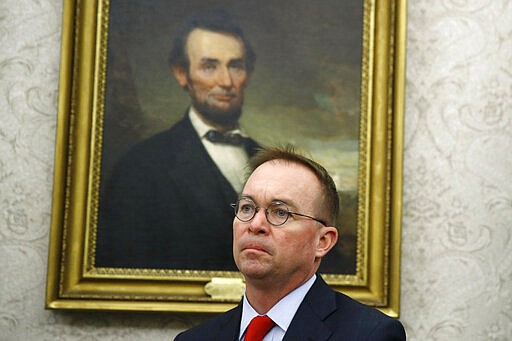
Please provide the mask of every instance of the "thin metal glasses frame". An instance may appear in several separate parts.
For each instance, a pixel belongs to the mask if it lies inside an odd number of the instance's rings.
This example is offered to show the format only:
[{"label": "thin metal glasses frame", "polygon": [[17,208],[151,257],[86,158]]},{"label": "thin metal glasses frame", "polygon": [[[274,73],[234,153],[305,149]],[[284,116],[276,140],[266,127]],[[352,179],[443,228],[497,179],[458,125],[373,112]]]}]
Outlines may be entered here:
[{"label": "thin metal glasses frame", "polygon": [[[271,225],[276,226],[281,226],[285,224],[290,216],[295,215],[308,218],[318,222],[325,226],[327,226],[326,222],[320,219],[304,214],[296,212],[290,211],[285,203],[279,202],[274,202],[266,208],[264,208],[265,212],[265,216],[267,220]],[[242,198],[235,203],[229,205],[234,209],[235,215],[240,221],[247,222],[251,221],[257,213],[262,207],[257,206],[252,200],[246,198]],[[281,223],[277,224],[270,221],[269,216],[269,208],[273,206],[277,206],[278,205],[286,207],[287,214],[285,220]],[[238,210],[239,204],[243,200],[249,202],[250,205],[254,207],[253,213],[251,217],[247,219],[240,218],[238,214]]]}]

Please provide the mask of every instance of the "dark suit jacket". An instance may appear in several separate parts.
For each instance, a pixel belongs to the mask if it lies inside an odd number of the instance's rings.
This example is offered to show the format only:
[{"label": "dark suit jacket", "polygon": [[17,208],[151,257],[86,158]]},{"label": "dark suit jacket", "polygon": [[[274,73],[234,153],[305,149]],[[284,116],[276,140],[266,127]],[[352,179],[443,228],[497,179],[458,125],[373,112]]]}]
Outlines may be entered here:
[{"label": "dark suit jacket", "polygon": [[[101,193],[96,249],[96,267],[126,267],[179,269],[236,270],[232,255],[232,225],[234,214],[230,204],[236,200],[237,194],[215,164],[203,146],[187,115],[171,128],[140,143],[131,149],[116,166],[111,177]],[[259,146],[253,141],[249,141],[246,149],[250,157]]]},{"label": "dark suit jacket", "polygon": [[[298,309],[283,339],[291,341],[309,340],[314,341],[334,340],[357,341],[361,340],[374,341],[406,340],[404,328],[399,321],[386,315],[375,309],[364,305],[330,288],[318,274],[317,279],[305,297]],[[235,308],[217,317],[178,335],[175,340],[179,341],[238,340],[242,308],[241,304]]]}]

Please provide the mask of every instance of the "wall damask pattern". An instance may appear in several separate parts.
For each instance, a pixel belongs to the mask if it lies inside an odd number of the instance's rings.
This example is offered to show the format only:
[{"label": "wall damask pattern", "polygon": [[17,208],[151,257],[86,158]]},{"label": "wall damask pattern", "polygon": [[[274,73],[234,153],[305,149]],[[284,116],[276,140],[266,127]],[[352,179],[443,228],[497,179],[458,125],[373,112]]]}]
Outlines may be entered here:
[{"label": "wall damask pattern", "polygon": [[402,287],[402,317],[411,340],[512,340],[512,242],[510,229],[512,222],[512,4],[508,1],[455,1],[410,1],[408,31],[405,143]]},{"label": "wall damask pattern", "polygon": [[[408,28],[404,179],[402,270],[402,317],[410,340],[512,340],[512,157],[512,2],[504,0],[409,0]],[[168,340],[181,330],[204,319],[198,316],[165,314],[132,314],[57,312],[43,310],[50,215],[57,103],[62,0],[1,0],[0,5],[0,257],[0,340]]]}]

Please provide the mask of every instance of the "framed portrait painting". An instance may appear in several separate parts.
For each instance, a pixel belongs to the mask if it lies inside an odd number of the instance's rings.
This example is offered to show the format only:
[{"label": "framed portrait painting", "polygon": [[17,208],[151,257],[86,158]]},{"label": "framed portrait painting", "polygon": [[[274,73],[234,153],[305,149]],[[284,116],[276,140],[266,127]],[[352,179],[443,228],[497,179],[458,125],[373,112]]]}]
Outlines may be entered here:
[{"label": "framed portrait painting", "polygon": [[[406,0],[386,1],[369,0],[273,1],[244,2],[231,0],[209,1],[92,0],[64,2],[58,125],[46,305],[49,309],[76,309],[205,312],[222,312],[236,305],[244,291],[244,280],[232,260],[232,206],[243,187],[246,160],[261,147],[291,145],[327,168],[338,188],[341,206],[337,223],[341,240],[322,263],[320,271],[330,286],[396,317],[399,312],[399,279]],[[232,111],[214,111],[202,97],[208,84],[190,75],[195,44],[191,34],[201,26],[230,34],[207,37],[211,54],[234,56],[228,67],[244,75],[226,80],[234,90],[221,95],[237,99]],[[214,150],[201,137],[210,139],[205,122],[221,127],[235,128],[239,135],[229,141],[237,146]]]}]

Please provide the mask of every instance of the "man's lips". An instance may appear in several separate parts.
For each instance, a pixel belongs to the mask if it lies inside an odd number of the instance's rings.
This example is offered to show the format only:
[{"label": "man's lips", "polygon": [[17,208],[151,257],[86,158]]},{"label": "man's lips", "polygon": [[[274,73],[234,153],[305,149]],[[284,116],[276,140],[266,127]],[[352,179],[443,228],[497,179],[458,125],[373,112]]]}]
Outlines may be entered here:
[{"label": "man's lips", "polygon": [[243,245],[242,250],[243,251],[255,251],[269,253],[268,249],[266,247],[259,243],[250,242]]},{"label": "man's lips", "polygon": [[222,91],[213,91],[209,94],[213,97],[218,100],[223,101],[227,101],[237,97],[237,93],[236,92],[228,91],[224,91],[220,90]]},{"label": "man's lips", "polygon": [[216,100],[221,101],[230,101],[234,98],[236,97],[233,95],[216,95],[215,98]]}]

